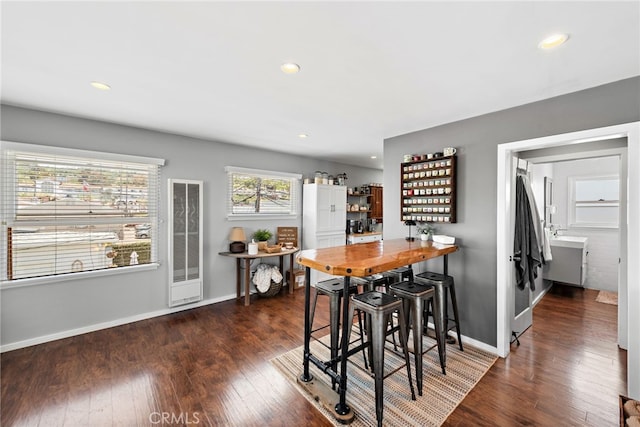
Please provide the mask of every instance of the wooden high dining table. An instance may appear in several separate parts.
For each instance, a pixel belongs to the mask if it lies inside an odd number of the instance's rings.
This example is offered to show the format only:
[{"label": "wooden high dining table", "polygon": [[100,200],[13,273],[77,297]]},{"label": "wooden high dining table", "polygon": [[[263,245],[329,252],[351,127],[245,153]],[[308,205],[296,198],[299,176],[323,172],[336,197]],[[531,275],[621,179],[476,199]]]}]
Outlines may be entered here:
[{"label": "wooden high dining table", "polygon": [[311,327],[309,318],[310,310],[310,269],[314,269],[325,273],[344,277],[344,295],[349,295],[350,277],[363,277],[443,256],[444,274],[447,274],[447,255],[458,250],[458,246],[440,244],[429,241],[398,239],[389,239],[382,241],[317,249],[302,250],[297,257],[297,262],[305,267],[305,323],[303,373],[299,379],[304,383],[310,383],[313,379],[309,371],[310,361],[339,384],[339,400],[334,409],[326,406],[341,423],[350,423],[354,417],[350,407],[346,404],[348,341],[350,323],[348,319],[348,304],[343,304],[341,348],[339,373],[334,371],[324,362],[310,352]]}]

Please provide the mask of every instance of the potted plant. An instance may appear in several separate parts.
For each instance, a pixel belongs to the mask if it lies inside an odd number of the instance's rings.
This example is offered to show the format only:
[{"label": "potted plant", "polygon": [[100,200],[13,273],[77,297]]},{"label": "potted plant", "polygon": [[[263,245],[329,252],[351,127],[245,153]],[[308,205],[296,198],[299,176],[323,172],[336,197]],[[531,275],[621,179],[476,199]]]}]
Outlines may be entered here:
[{"label": "potted plant", "polygon": [[421,240],[425,241],[430,240],[435,230],[435,227],[430,223],[426,222],[418,226],[418,230],[420,235]]},{"label": "potted plant", "polygon": [[254,240],[258,242],[258,249],[263,251],[266,250],[268,240],[270,240],[273,235],[274,234],[270,231],[266,229],[259,229],[254,232],[252,236]]}]

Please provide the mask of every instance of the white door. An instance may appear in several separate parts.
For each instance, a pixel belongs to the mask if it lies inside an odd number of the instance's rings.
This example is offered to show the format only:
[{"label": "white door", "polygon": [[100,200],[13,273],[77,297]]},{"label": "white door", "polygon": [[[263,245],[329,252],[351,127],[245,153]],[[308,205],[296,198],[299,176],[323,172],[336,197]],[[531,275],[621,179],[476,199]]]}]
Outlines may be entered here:
[{"label": "white door", "polygon": [[317,232],[321,233],[326,232],[334,232],[344,230],[346,222],[346,187],[342,186],[322,185],[318,185],[317,192]]},{"label": "white door", "polygon": [[335,206],[333,199],[332,187],[325,185],[317,185],[317,223],[316,232],[322,233],[323,232],[328,232],[332,230],[333,218],[333,214],[335,211]]},{"label": "white door", "polygon": [[[527,283],[522,290],[517,285],[515,263],[511,273],[511,280],[513,291],[513,314],[511,324],[511,332],[514,339],[521,334],[532,325],[533,300],[532,291]],[[517,201],[517,189],[516,180],[518,173],[518,167],[527,171],[527,162],[519,159],[513,155],[512,159],[511,178],[513,182],[511,200]],[[513,202],[511,212],[512,224],[515,224],[516,210],[515,204]],[[514,243],[515,237],[515,232],[513,226],[510,231],[511,235],[510,241]],[[513,263],[518,262],[514,257]]]}]

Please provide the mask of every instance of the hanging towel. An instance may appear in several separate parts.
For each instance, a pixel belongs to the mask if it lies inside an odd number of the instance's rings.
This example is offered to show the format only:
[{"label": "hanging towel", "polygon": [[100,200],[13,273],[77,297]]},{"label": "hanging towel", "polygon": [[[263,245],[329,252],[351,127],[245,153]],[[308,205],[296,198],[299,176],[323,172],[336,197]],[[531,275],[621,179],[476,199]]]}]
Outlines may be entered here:
[{"label": "hanging towel", "polygon": [[[541,223],[535,199],[529,178],[527,175],[521,175],[526,193],[527,198],[529,202],[531,216],[534,227],[535,235],[538,247],[543,255],[543,251],[544,233]],[[544,256],[541,259],[544,264]]]},{"label": "hanging towel", "polygon": [[516,274],[517,286],[523,290],[528,283],[531,290],[535,290],[535,279],[542,261],[540,248],[537,241],[530,203],[527,194],[524,178],[520,175],[516,177],[516,206],[515,221],[514,258],[516,269]]},{"label": "hanging towel", "polygon": [[551,231],[550,229],[545,227],[543,237],[544,235],[543,246],[543,260],[545,263],[552,260],[551,246],[550,243],[551,235]]}]

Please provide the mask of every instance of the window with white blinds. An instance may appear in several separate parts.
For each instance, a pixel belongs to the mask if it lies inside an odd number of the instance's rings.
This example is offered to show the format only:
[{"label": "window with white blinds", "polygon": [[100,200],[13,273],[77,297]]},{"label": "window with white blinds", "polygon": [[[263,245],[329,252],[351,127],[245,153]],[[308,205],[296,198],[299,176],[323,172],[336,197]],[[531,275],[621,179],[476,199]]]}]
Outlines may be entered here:
[{"label": "window with white blinds", "polygon": [[0,213],[2,223],[1,282],[5,286],[19,280],[65,275],[137,265],[157,263],[157,237],[160,167],[165,160],[141,157],[6,142],[0,142],[1,169],[0,178],[2,191]]},{"label": "window with white blinds", "polygon": [[591,176],[587,177],[569,177],[569,226],[574,227],[590,227],[617,228],[619,223],[619,190],[620,184],[618,176]]},{"label": "window with white blinds", "polygon": [[301,175],[281,172],[251,169],[228,166],[225,168],[228,178],[227,219],[278,218],[296,217],[299,211],[299,200]]}]

